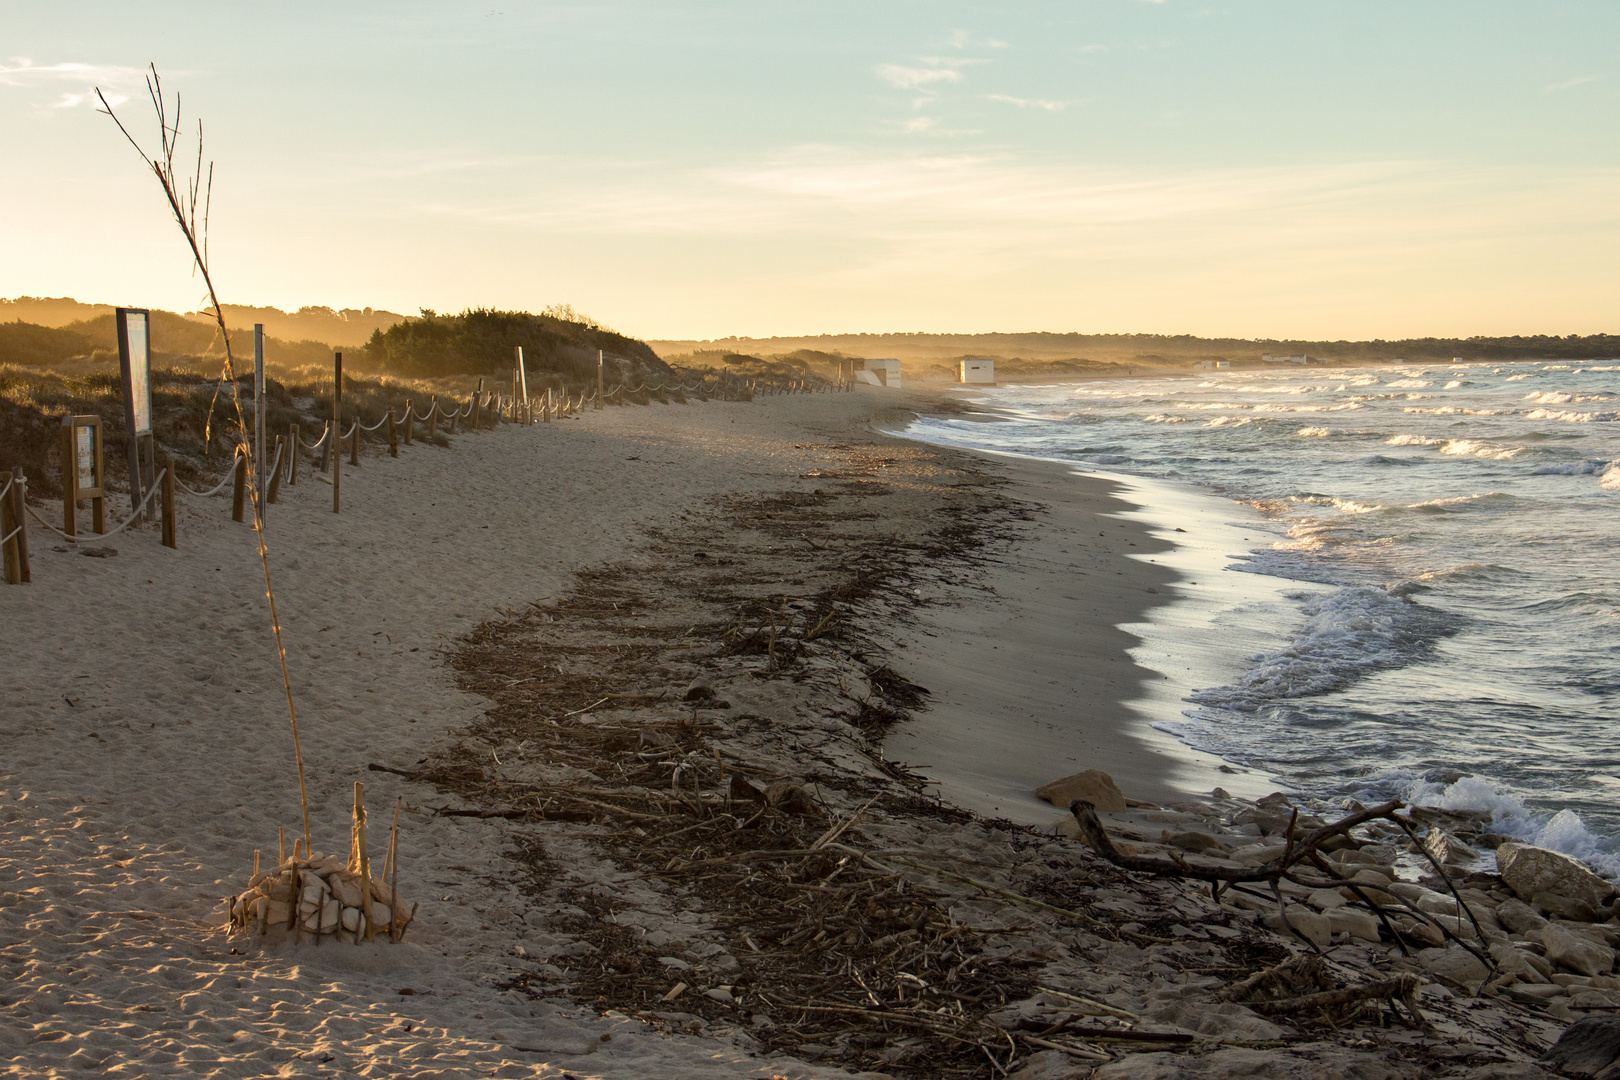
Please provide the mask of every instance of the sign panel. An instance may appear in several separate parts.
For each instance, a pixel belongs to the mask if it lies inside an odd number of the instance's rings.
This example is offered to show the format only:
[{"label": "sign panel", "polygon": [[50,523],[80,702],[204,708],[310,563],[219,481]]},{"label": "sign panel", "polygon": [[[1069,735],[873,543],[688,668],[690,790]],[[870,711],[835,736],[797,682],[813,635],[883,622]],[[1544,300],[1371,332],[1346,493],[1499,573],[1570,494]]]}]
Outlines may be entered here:
[{"label": "sign panel", "polygon": [[118,309],[117,314],[121,360],[125,375],[131,433],[137,436],[150,434],[152,430],[152,411],[150,385],[150,337],[147,311],[136,309]]},{"label": "sign panel", "polygon": [[74,427],[77,473],[77,490],[86,491],[98,488],[96,472],[96,440],[99,428],[91,425]]}]

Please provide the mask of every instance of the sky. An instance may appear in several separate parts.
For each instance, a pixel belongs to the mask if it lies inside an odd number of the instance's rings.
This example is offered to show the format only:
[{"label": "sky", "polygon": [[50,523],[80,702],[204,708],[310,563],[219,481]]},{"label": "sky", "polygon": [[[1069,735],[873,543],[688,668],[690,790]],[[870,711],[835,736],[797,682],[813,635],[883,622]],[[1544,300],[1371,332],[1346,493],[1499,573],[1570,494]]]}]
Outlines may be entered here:
[{"label": "sky", "polygon": [[1620,3],[1385,0],[863,2],[449,3],[85,3],[0,3],[0,293],[193,310],[204,295],[154,179],[93,98],[99,86],[140,139],[157,142],[143,75],[149,62],[181,97],[186,155],[200,116],[214,173],[210,238],[212,271],[225,303],[458,311],[473,306],[537,310],[564,302],[627,334],[657,339],[857,332],[1063,331],[1325,339],[1620,332]]}]

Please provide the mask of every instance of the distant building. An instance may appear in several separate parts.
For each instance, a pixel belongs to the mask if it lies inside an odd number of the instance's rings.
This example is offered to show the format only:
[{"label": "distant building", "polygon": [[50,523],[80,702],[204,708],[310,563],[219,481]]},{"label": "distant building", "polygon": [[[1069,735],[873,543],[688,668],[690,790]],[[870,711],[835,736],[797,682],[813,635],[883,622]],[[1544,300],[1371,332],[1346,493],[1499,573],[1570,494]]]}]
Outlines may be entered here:
[{"label": "distant building", "polygon": [[959,383],[964,384],[994,385],[995,380],[993,359],[964,359],[959,362]]},{"label": "distant building", "polygon": [[902,385],[901,362],[897,359],[854,359],[853,364],[855,381],[871,385],[898,388]]},{"label": "distant building", "polygon": [[1230,362],[1226,360],[1201,360],[1194,363],[1194,368],[1200,370],[1225,369],[1230,368]]},{"label": "distant building", "polygon": [[1292,363],[1304,365],[1312,363],[1309,357],[1304,355],[1296,356],[1287,356],[1267,354],[1263,354],[1262,361],[1266,363]]}]

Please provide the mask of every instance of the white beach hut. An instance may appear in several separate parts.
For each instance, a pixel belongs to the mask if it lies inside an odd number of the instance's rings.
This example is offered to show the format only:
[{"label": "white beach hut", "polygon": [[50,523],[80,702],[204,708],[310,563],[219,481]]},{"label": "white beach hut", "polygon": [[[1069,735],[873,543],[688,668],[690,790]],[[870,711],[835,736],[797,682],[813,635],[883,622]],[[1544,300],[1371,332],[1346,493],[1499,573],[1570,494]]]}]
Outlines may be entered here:
[{"label": "white beach hut", "polygon": [[854,360],[854,373],[856,381],[870,385],[897,388],[901,387],[901,362],[897,359],[874,359],[868,358]]},{"label": "white beach hut", "polygon": [[993,359],[964,359],[959,362],[959,384],[991,385],[995,384],[994,365]]}]

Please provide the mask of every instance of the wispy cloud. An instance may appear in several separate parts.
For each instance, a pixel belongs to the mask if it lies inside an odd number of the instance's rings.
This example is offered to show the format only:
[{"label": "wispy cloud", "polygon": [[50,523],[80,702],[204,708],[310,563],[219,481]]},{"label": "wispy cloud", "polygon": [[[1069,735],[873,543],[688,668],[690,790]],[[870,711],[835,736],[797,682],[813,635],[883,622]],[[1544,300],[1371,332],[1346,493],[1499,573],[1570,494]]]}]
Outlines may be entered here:
[{"label": "wispy cloud", "polygon": [[898,88],[907,89],[921,87],[936,83],[956,83],[961,81],[961,73],[953,68],[937,67],[920,68],[888,63],[878,65],[875,70],[878,77]]},{"label": "wispy cloud", "polygon": [[1051,112],[1062,111],[1070,103],[1061,101],[1042,99],[1029,99],[1000,94],[990,94],[986,96],[988,100],[1013,105],[1019,108],[1033,108]]},{"label": "wispy cloud", "polygon": [[0,62],[0,85],[23,88],[36,87],[52,88],[67,84],[74,84],[74,89],[60,91],[51,105],[55,108],[74,108],[95,103],[94,87],[101,86],[110,104],[116,106],[128,100],[127,90],[140,86],[145,73],[142,69],[113,65],[100,65],[76,62],[37,64],[27,57],[14,57],[8,62]]},{"label": "wispy cloud", "polygon": [[959,29],[953,32],[948,42],[951,48],[962,49],[974,47],[1001,49],[1011,47],[1008,42],[992,38],[977,39],[968,31]]},{"label": "wispy cloud", "polygon": [[1541,93],[1552,93],[1599,81],[1602,77],[1598,75],[1587,75],[1570,79],[1543,87]]}]

